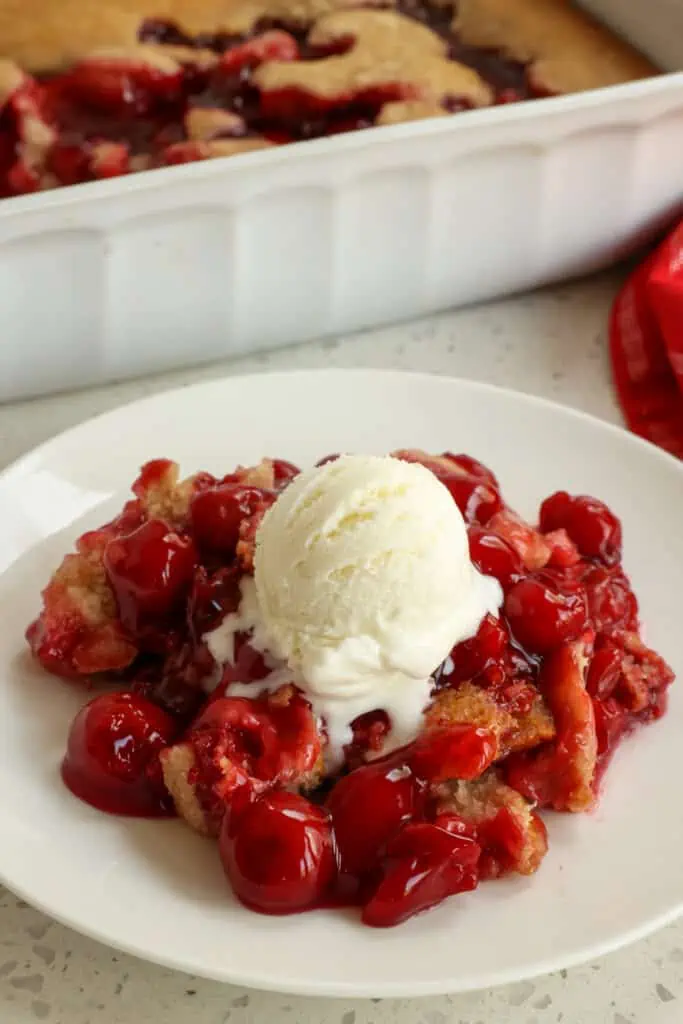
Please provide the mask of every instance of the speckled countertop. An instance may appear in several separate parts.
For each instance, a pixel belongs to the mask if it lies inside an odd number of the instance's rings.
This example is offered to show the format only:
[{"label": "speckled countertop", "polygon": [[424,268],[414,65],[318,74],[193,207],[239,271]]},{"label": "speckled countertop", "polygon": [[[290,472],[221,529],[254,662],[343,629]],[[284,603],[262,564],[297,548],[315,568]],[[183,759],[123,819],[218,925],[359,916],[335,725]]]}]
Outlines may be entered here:
[{"label": "speckled countertop", "polygon": [[[0,1024],[221,1024],[571,1024],[680,1024],[683,1020],[683,921],[630,948],[581,968],[495,990],[461,996],[405,1001],[332,1001],[263,994],[195,979],[118,955],[52,922],[0,889]],[[220,375],[272,369],[358,366],[417,369],[487,381],[552,398],[617,423],[620,417],[611,393],[605,343],[606,313],[621,276],[617,271],[582,283],[336,341],[326,341],[251,359],[0,408],[0,463],[4,464],[63,429],[94,414],[155,391]]]}]

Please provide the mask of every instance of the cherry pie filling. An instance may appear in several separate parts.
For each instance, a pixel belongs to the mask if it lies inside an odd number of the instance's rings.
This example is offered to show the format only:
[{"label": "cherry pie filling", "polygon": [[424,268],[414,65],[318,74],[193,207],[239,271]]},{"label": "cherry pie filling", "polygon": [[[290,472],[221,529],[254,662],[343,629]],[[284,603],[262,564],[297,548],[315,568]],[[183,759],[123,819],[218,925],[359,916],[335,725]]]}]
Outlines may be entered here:
[{"label": "cherry pie filling", "polygon": [[[518,0],[501,8],[501,0],[392,0],[350,7],[342,0],[293,6],[291,15],[278,0],[233,9],[234,30],[195,31],[163,16],[144,17],[119,36],[90,31],[93,49],[74,62],[69,36],[49,51],[58,65],[45,65],[50,58],[41,50],[24,73],[19,57],[26,56],[25,35],[15,44],[12,24],[0,68],[0,197],[87,181],[359,129],[608,85],[657,73],[645,59],[580,12],[557,0],[529,9],[530,0]],[[156,0],[157,11],[173,7]]]},{"label": "cherry pie filling", "polygon": [[504,594],[500,616],[486,615],[475,637],[457,645],[438,671],[420,735],[411,745],[381,756],[391,721],[382,707],[357,719],[340,770],[325,771],[325,723],[317,720],[303,693],[290,683],[258,696],[230,695],[231,682],[254,683],[268,675],[267,657],[251,647],[249,631],[237,634],[232,664],[217,665],[204,637],[240,606],[240,580],[252,572],[256,531],[264,513],[299,471],[287,461],[269,460],[219,479],[204,472],[181,482],[176,465],[163,459],[146,464],[133,487],[133,497],[114,520],[82,536],[43,591],[43,609],[26,633],[33,654],[49,672],[82,685],[101,684],[105,689],[79,712],[71,729],[61,775],[74,794],[94,806],[117,814],[161,816],[177,813],[195,830],[217,838],[223,867],[237,897],[256,910],[277,915],[328,905],[358,905],[368,926],[390,926],[487,880],[515,872],[531,875],[540,865],[548,845],[539,809],[576,812],[592,808],[610,758],[626,734],[664,715],[672,671],[640,638],[637,601],[621,564],[621,523],[605,505],[593,498],[558,492],[542,502],[538,528],[526,523],[506,505],[494,474],[470,456],[402,451],[395,456],[424,464],[446,485],[467,523],[472,561],[481,572],[498,578]]}]

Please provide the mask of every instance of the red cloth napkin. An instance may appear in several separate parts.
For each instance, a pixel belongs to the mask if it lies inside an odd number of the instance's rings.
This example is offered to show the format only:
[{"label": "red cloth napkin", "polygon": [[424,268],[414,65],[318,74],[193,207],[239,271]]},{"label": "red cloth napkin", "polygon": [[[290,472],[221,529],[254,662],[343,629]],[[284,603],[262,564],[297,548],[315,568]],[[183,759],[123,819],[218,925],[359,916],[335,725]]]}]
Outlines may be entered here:
[{"label": "red cloth napkin", "polygon": [[628,427],[636,433],[683,459],[683,222],[630,278],[616,299],[611,312],[609,333],[612,364],[617,393]]}]

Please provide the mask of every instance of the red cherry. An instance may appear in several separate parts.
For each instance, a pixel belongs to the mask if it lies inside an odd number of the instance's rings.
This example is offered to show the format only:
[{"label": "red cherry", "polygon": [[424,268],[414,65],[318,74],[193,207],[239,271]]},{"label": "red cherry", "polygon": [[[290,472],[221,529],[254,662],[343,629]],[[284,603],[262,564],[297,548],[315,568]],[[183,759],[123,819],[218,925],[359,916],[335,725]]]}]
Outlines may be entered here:
[{"label": "red cherry", "polygon": [[47,158],[47,166],[49,170],[58,180],[63,185],[79,184],[91,179],[91,159],[92,153],[90,144],[86,142],[72,142],[58,141],[50,147]]},{"label": "red cherry", "polygon": [[584,577],[584,583],[587,595],[589,612],[596,629],[608,633],[620,630],[638,631],[638,605],[627,578],[618,567],[610,569],[595,565]]},{"label": "red cherry", "polygon": [[472,838],[447,831],[435,824],[421,823],[406,825],[389,845],[382,879],[363,909],[362,919],[365,924],[376,927],[389,927],[399,924],[415,914],[435,906],[451,895],[476,888],[478,880],[477,867],[481,848]]},{"label": "red cherry", "polygon": [[220,741],[221,755],[226,758],[244,774],[261,783],[288,783],[312,770],[320,757],[321,741],[310,706],[300,694],[296,693],[286,703],[237,697],[223,697],[209,701],[193,724],[192,731],[197,734],[207,731]]},{"label": "red cherry", "polygon": [[422,735],[413,745],[410,755],[410,766],[417,777],[427,782],[440,782],[454,779],[469,780],[478,778],[493,763],[498,752],[498,744],[495,734],[489,729],[466,724],[457,724],[437,729]]},{"label": "red cherry", "polygon": [[479,867],[481,878],[496,878],[516,870],[522,859],[527,836],[518,817],[506,807],[502,807],[492,816],[481,821],[477,828],[477,838],[483,849]]},{"label": "red cherry", "polygon": [[471,525],[468,530],[470,556],[477,569],[485,575],[493,576],[500,582],[503,589],[507,590],[524,575],[524,569],[521,558],[508,542],[500,536],[477,525]]},{"label": "red cherry", "polygon": [[504,88],[496,96],[496,104],[506,104],[519,102],[524,98],[523,93],[513,88]]},{"label": "red cherry", "polygon": [[196,566],[196,551],[192,539],[175,534],[163,520],[153,519],[146,522],[129,535],[111,540],[104,549],[103,562],[118,604],[119,614],[124,626],[134,633],[147,621],[166,616],[180,600],[189,586]]},{"label": "red cherry", "polygon": [[264,756],[266,752],[277,745],[277,733],[274,725],[267,714],[265,702],[242,697],[223,697],[208,701],[193,723],[192,731],[203,729],[219,729],[230,735],[232,743],[229,753],[230,759],[248,766],[249,774],[256,774],[253,763]]},{"label": "red cherry", "polygon": [[62,776],[67,786],[77,797],[97,808],[112,813],[136,816],[160,816],[168,813],[171,803],[163,785],[156,754],[174,741],[177,730],[174,720],[154,704],[142,697],[131,693],[115,693],[97,697],[82,708],[72,723],[65,757],[62,764]]},{"label": "red cherry", "polygon": [[240,526],[243,520],[252,515],[263,501],[264,493],[261,489],[234,483],[224,483],[194,495],[190,505],[190,520],[193,534],[201,547],[227,555],[233,554],[239,539]]},{"label": "red cherry", "polygon": [[475,476],[444,472],[437,472],[437,476],[450,492],[467,524],[476,523],[484,525],[502,508],[502,500],[497,490],[484,480]]},{"label": "red cherry", "polygon": [[597,750],[598,756],[609,756],[614,750],[629,726],[629,714],[614,698],[610,697],[606,700],[594,699],[593,706],[597,739]]},{"label": "red cherry", "polygon": [[476,459],[463,453],[454,454],[446,452],[442,455],[457,465],[471,475],[483,480],[496,490],[499,490],[499,483],[494,473],[482,463]]},{"label": "red cherry", "polygon": [[415,778],[409,767],[393,756],[358,768],[337,782],[326,803],[332,819],[340,861],[340,873],[357,880],[375,868],[386,845],[402,824],[414,817],[420,806],[424,787]]},{"label": "red cherry", "polygon": [[483,620],[475,636],[456,645],[451,652],[452,670],[446,678],[447,685],[472,679],[500,662],[507,648],[509,637],[502,623],[488,613]]},{"label": "red cherry", "polygon": [[585,557],[594,557],[609,565],[620,563],[622,552],[622,529],[620,521],[605,504],[593,498],[581,496],[575,498],[570,525],[567,530],[571,538]]},{"label": "red cherry", "polygon": [[555,569],[564,570],[577,566],[581,561],[581,556],[576,546],[564,528],[561,528],[543,535],[543,539],[550,549],[550,553],[548,561],[548,566]]},{"label": "red cherry", "polygon": [[542,533],[549,533],[561,528],[566,528],[566,524],[571,515],[573,500],[572,496],[566,491],[558,491],[546,498],[541,505],[539,515],[539,525]]},{"label": "red cherry", "polygon": [[241,812],[236,827],[229,816],[224,820],[220,837],[220,854],[224,869],[237,897],[248,906],[263,913],[280,914],[300,911],[319,904],[333,882],[336,867],[330,823],[326,812],[299,795],[279,790],[267,793]]},{"label": "red cherry", "polygon": [[491,614],[485,614],[476,635],[469,640],[465,640],[454,647],[452,655],[456,673],[459,679],[464,680],[473,678],[499,662],[507,650],[509,638],[508,634],[500,619]]},{"label": "red cherry", "polygon": [[[404,450],[396,454],[402,460],[423,465],[430,470],[449,491],[466,522],[484,525],[504,506],[493,476],[484,466],[466,456],[453,456],[448,454],[438,457],[429,457],[418,451]],[[462,462],[472,466],[472,471],[460,463]]]},{"label": "red cherry", "polygon": [[279,459],[274,459],[272,463],[274,478],[274,485],[276,490],[280,490],[293,479],[300,474],[300,469],[292,463]]},{"label": "red cherry", "polygon": [[502,664],[509,640],[508,634],[499,621],[488,614],[483,621],[476,636],[455,646],[450,655],[452,669],[447,676],[442,676],[442,681],[451,686],[460,682],[468,681],[485,673],[497,675],[504,671]]},{"label": "red cherry", "polygon": [[222,568],[211,574],[201,565],[195,573],[187,604],[188,619],[195,643],[199,641],[204,634],[213,630],[220,624],[226,615],[237,612],[241,599],[239,583],[241,574],[235,567]]},{"label": "red cherry", "polygon": [[613,644],[607,643],[594,653],[587,672],[586,685],[587,692],[592,696],[604,700],[611,696],[619,681],[622,671],[622,664],[624,656],[624,652]]},{"label": "red cherry", "polygon": [[94,56],[83,60],[61,79],[66,93],[78,101],[84,101],[88,106],[111,112],[115,115],[143,114],[158,102],[172,102],[178,99],[182,90],[183,72],[179,66],[174,70],[162,70],[142,61],[136,62],[129,58],[114,56]]},{"label": "red cherry", "polygon": [[173,486],[177,479],[178,467],[173,461],[165,458],[151,459],[142,466],[138,475],[131,488],[136,497],[145,499],[155,492],[164,491]]},{"label": "red cherry", "polygon": [[434,818],[434,824],[440,828],[454,835],[466,837],[472,839],[476,839],[476,829],[474,825],[465,821],[461,816],[448,811],[440,811]]},{"label": "red cherry", "polygon": [[620,521],[603,502],[588,496],[570,496],[567,492],[561,491],[552,495],[543,502],[540,512],[540,523],[542,531],[546,533],[564,528],[583,556],[589,558],[595,558],[607,565],[613,565],[621,561],[622,533]]},{"label": "red cherry", "polygon": [[233,45],[222,54],[219,60],[218,67],[222,73],[229,75],[238,75],[246,69],[254,68],[266,61],[294,61],[298,59],[299,52],[296,40],[288,33],[278,29],[272,29],[250,38],[246,42]]},{"label": "red cherry", "polygon": [[580,591],[563,593],[537,578],[527,577],[514,585],[505,598],[504,610],[514,636],[523,647],[534,653],[546,653],[563,642],[574,639],[580,635],[587,623],[587,613],[585,597]]}]

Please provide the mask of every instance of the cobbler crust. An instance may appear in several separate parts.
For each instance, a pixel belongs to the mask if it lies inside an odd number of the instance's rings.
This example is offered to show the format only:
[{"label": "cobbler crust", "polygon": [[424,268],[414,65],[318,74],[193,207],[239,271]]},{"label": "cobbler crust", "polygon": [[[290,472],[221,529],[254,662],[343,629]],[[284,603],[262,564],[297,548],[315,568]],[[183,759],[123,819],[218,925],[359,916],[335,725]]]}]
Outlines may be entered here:
[{"label": "cobbler crust", "polygon": [[[226,753],[221,728],[217,727],[204,732],[191,729],[182,741],[163,750],[159,755],[165,785],[174,802],[178,814],[190,827],[204,835],[214,836],[218,834],[228,801],[227,792],[233,792],[239,784],[240,777],[245,778],[244,769],[234,763]],[[282,765],[276,782],[285,788],[305,793],[318,788],[324,777],[323,755],[324,737],[310,715],[310,725],[315,734],[315,743],[311,748],[312,753],[307,755],[306,750],[294,751],[294,757]],[[265,711],[280,708],[285,709],[298,698],[296,688],[286,684],[267,698],[264,704]],[[203,736],[202,755],[198,753],[197,740]],[[252,779],[256,785],[267,787],[270,783]],[[207,756],[210,767],[207,771]]]},{"label": "cobbler crust", "polygon": [[471,782],[455,781],[442,787],[439,810],[460,815],[467,822],[476,826],[492,819],[503,809],[512,816],[520,830],[521,844],[517,859],[516,869],[520,874],[529,875],[536,871],[547,851],[547,834],[542,821],[524,797],[501,781],[494,771],[490,771],[480,778]]},{"label": "cobbler crust", "polygon": [[499,49],[513,59],[530,65],[530,74],[539,89],[552,93],[576,92],[650,76],[657,70],[633,48],[565,0],[458,0],[457,11],[453,26],[464,43],[477,47]]},{"label": "cobbler crust", "polygon": [[0,198],[9,197],[172,165],[236,155],[292,142],[366,128],[450,115],[467,110],[608,86],[658,74],[655,66],[568,0],[0,0]]},{"label": "cobbler crust", "polygon": [[0,44],[5,55],[27,69],[37,72],[62,68],[98,50],[114,47],[138,50],[138,33],[144,21],[157,20],[170,22],[189,35],[223,32],[238,34],[248,31],[259,20],[265,17],[303,23],[311,22],[330,11],[348,5],[338,0],[0,0]]},{"label": "cobbler crust", "polygon": [[487,106],[493,101],[493,91],[474,70],[448,58],[448,44],[432,31],[414,20],[392,11],[338,11],[320,19],[309,34],[309,41],[316,46],[328,46],[353,38],[354,45],[343,55],[311,62],[266,62],[255,74],[254,81],[262,90],[297,89],[330,100],[359,91],[385,88],[397,82],[404,83],[409,95],[404,98],[436,102],[452,97],[462,97],[475,106]]},{"label": "cobbler crust", "polygon": [[[259,20],[268,19],[302,25],[311,24],[328,15],[361,5],[353,0],[0,0],[0,37],[3,54],[31,72],[60,69],[96,51],[117,47],[141,57],[137,34],[145,20],[168,21],[190,36],[221,32],[238,35],[250,31]],[[578,91],[652,75],[656,70],[643,56],[564,0],[457,0],[454,28],[466,45],[498,49],[518,61],[532,64],[532,72],[540,87],[552,92]],[[364,48],[379,47],[378,58],[389,57],[384,39],[368,31],[362,33]],[[414,34],[412,45],[419,45],[419,33]]]},{"label": "cobbler crust", "polygon": [[390,125],[438,117],[449,117],[449,112],[442,104],[432,100],[408,100],[388,103],[383,106],[377,119],[377,125]]},{"label": "cobbler crust", "polygon": [[0,59],[0,106],[4,105],[12,94],[24,84],[25,75],[17,65],[13,61],[5,59]]},{"label": "cobbler crust", "polygon": [[461,684],[457,689],[446,689],[437,694],[426,714],[426,729],[465,724],[488,729],[495,735],[498,745],[498,757],[503,757],[512,752],[526,750],[553,739],[556,733],[553,718],[542,697],[538,694],[527,712],[515,714],[496,701],[490,693],[470,682]]}]

